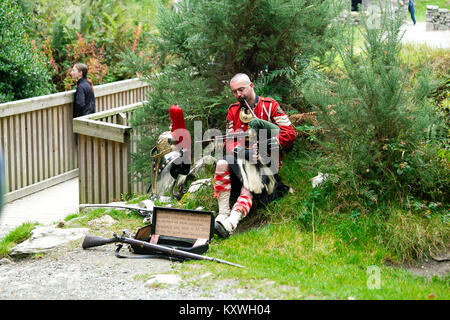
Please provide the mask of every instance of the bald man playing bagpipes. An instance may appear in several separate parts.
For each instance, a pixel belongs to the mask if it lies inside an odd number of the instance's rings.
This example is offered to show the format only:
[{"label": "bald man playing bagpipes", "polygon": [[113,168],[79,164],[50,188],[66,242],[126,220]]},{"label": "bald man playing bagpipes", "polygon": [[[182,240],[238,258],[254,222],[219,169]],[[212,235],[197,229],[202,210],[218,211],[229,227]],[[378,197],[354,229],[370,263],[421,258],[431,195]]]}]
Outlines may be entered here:
[{"label": "bald man playing bagpipes", "polygon": [[[254,85],[246,74],[238,73],[230,81],[230,89],[238,102],[231,105],[228,109],[226,131],[226,136],[230,137],[241,132],[249,134],[235,138],[226,138],[225,143],[226,154],[223,159],[217,161],[214,180],[214,197],[218,199],[219,212],[215,220],[215,230],[218,235],[225,238],[231,235],[236,229],[239,222],[248,215],[254,200],[258,200],[266,204],[284,195],[290,188],[281,182],[277,173],[281,165],[281,151],[291,146],[296,138],[295,130],[286,114],[275,99],[257,96],[254,90]],[[236,203],[230,208],[230,198],[237,198]]]}]

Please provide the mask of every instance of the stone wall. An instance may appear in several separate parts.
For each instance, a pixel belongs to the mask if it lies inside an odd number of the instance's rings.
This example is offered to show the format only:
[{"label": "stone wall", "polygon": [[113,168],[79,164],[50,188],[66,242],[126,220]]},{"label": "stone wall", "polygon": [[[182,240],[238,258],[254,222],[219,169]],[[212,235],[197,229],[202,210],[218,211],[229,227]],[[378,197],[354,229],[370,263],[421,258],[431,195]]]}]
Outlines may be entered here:
[{"label": "stone wall", "polygon": [[426,10],[426,31],[441,31],[450,30],[450,14],[448,9],[441,9],[437,6],[433,5],[427,5]]}]

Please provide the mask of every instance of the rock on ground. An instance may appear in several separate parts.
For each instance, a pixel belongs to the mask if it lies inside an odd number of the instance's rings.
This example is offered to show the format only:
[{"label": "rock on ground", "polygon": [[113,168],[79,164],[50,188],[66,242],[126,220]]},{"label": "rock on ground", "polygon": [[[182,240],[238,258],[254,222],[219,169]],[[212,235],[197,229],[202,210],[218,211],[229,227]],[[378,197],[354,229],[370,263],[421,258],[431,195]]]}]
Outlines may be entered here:
[{"label": "rock on ground", "polygon": [[31,237],[18,245],[11,250],[11,255],[24,254],[28,254],[46,252],[52,251],[59,246],[62,246],[74,240],[80,239],[88,233],[89,229],[87,228],[72,228],[64,229],[58,228],[54,225],[49,226],[39,226],[34,228],[31,232]]}]

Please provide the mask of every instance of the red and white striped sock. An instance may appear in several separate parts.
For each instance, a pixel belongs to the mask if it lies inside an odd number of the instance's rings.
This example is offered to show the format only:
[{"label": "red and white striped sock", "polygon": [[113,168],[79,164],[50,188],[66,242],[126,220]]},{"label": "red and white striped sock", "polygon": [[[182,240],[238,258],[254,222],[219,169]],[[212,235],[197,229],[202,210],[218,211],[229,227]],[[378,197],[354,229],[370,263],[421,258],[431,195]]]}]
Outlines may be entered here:
[{"label": "red and white striped sock", "polygon": [[220,221],[224,219],[229,216],[230,210],[229,201],[231,188],[230,173],[229,171],[220,172],[219,173],[217,169],[215,173],[214,184],[214,198],[218,198],[218,204],[219,210],[217,220]]},{"label": "red and white striped sock", "polygon": [[231,190],[230,171],[220,172],[215,171],[214,183],[214,187],[215,195],[220,192],[229,191]]},{"label": "red and white striped sock", "polygon": [[246,217],[248,214],[252,206],[252,200],[253,196],[252,195],[246,188],[242,187],[240,196],[239,197],[236,202],[233,206],[231,210],[232,211],[240,211],[242,214],[242,218]]}]

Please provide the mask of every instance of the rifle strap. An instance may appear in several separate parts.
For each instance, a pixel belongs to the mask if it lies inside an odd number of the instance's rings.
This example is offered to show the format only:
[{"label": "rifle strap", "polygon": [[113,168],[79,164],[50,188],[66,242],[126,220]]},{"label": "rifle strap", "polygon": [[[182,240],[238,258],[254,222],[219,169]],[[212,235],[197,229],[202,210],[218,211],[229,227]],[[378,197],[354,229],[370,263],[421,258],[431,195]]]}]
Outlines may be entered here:
[{"label": "rifle strap", "polygon": [[123,244],[118,244],[116,249],[115,252],[115,256],[118,258],[126,258],[135,259],[154,258],[165,259],[169,259],[170,261],[181,262],[185,261],[186,259],[179,258],[172,256],[164,254],[150,254],[146,255],[142,254],[132,256],[122,255],[119,253],[123,246]]}]

